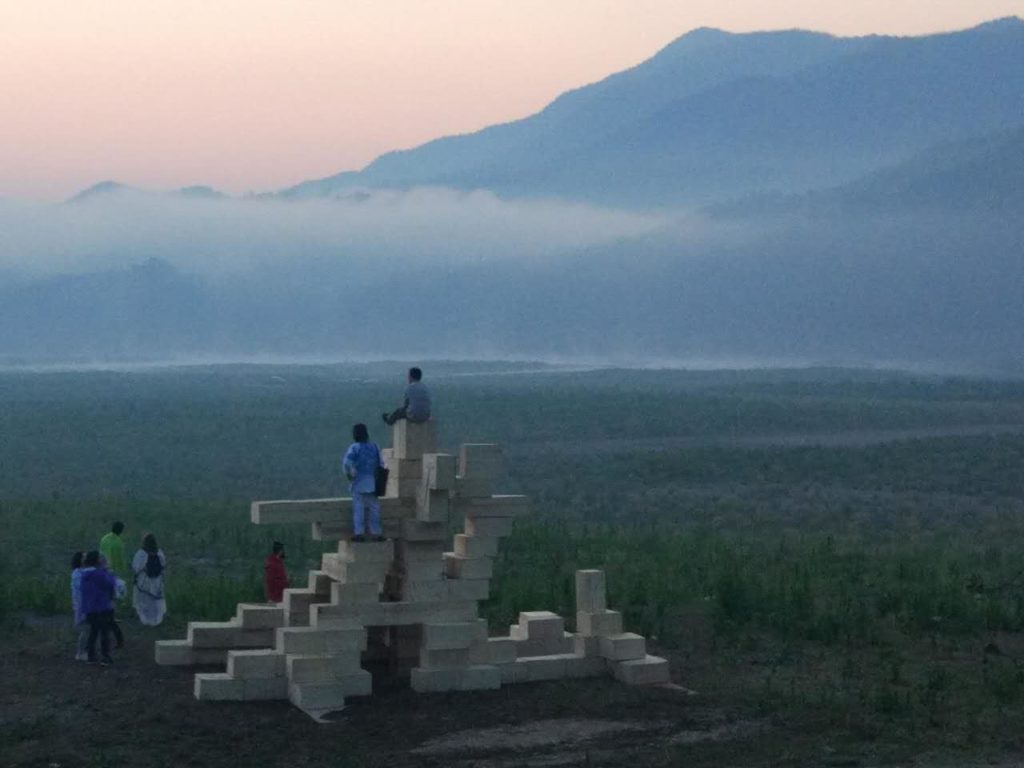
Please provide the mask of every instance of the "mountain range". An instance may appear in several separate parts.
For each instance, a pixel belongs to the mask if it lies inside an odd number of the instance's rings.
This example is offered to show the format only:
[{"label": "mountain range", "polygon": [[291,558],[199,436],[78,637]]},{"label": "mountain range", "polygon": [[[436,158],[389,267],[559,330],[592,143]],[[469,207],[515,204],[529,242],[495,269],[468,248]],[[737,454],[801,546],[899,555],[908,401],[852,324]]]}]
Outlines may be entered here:
[{"label": "mountain range", "polygon": [[[801,31],[736,35],[706,28],[685,35],[642,65],[563,95],[533,117],[382,156],[365,168],[239,201],[205,187],[150,194],[105,181],[58,207],[80,228],[58,240],[62,251],[84,231],[81,261],[106,265],[43,276],[0,272],[0,359],[434,355],[461,357],[509,355],[621,360],[726,359],[920,363],[1024,371],[1024,21],[1007,18],[961,32],[917,38],[841,38]],[[574,236],[612,219],[626,223],[586,242]],[[96,240],[95,222],[114,218],[117,239]],[[149,231],[135,221],[165,207],[168,212]],[[572,234],[557,249],[549,243],[552,225]],[[464,236],[473,227],[496,230],[489,241]],[[513,243],[500,258],[491,247],[504,239]],[[448,222],[434,211],[464,210]],[[358,237],[348,233],[362,220],[371,221]],[[237,256],[245,269],[223,264]]]}]

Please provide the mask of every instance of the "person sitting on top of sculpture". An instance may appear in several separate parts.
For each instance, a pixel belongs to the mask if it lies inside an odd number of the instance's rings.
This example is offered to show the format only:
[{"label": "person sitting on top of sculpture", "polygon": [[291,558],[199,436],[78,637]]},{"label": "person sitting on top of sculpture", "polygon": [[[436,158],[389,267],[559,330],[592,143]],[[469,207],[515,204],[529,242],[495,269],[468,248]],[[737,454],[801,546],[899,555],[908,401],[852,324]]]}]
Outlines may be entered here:
[{"label": "person sitting on top of sculpture", "polygon": [[411,367],[408,372],[408,383],[404,395],[404,405],[390,413],[382,413],[383,421],[390,426],[403,418],[415,423],[426,422],[431,418],[431,398],[429,390],[422,382],[422,370],[417,367]]}]

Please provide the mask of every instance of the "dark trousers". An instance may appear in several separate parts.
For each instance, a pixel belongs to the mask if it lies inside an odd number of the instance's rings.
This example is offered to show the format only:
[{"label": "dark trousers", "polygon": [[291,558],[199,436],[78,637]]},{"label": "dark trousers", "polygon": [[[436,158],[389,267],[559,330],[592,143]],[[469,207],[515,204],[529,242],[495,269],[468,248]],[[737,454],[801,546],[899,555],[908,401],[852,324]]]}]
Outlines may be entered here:
[{"label": "dark trousers", "polygon": [[386,416],[384,420],[386,424],[391,425],[395,424],[396,422],[407,418],[407,410],[405,406],[402,406]]},{"label": "dark trousers", "polygon": [[122,648],[124,645],[124,636],[119,623],[116,619],[115,611],[111,611],[110,618],[111,630],[116,643],[116,648]]},{"label": "dark trousers", "polygon": [[90,613],[86,616],[90,627],[87,643],[87,654],[90,661],[96,661],[95,647],[98,636],[100,640],[102,658],[110,657],[110,647],[114,624],[113,610],[101,612]]}]

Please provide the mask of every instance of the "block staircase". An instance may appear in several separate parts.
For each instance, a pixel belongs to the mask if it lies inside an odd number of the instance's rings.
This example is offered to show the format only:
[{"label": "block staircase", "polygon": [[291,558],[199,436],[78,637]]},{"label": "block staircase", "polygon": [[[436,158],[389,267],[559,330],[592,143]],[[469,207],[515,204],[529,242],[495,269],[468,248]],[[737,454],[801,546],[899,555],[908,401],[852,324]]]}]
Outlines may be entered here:
[{"label": "block staircase", "polygon": [[[389,658],[393,665],[410,667],[410,687],[419,692],[495,689],[504,684],[609,674],[631,685],[669,682],[667,661],[647,655],[644,637],[622,632],[622,616],[606,607],[604,574],[600,571],[578,571],[576,579],[577,598],[576,633],[566,632],[564,618],[549,612],[523,612],[507,637],[489,637],[485,621],[478,616],[478,602],[487,599],[499,540],[510,533],[516,519],[529,511],[526,497],[494,494],[503,472],[500,448],[491,444],[464,444],[457,456],[436,452],[436,424],[399,421],[393,428],[393,448],[381,451],[390,470],[387,494],[380,499],[387,542],[351,542],[350,499],[254,502],[251,515],[255,524],[309,523],[315,539],[338,541],[336,551],[323,554],[320,570],[310,571],[307,588],[286,590],[281,605],[241,604],[230,622],[190,622],[186,639],[157,642],[156,662],[173,665],[223,665],[225,672],[195,674],[195,696],[202,700],[250,700],[287,699],[314,716],[343,707],[347,697],[370,695],[373,681],[363,664],[371,659]],[[463,531],[450,538],[451,521],[462,520]]]}]

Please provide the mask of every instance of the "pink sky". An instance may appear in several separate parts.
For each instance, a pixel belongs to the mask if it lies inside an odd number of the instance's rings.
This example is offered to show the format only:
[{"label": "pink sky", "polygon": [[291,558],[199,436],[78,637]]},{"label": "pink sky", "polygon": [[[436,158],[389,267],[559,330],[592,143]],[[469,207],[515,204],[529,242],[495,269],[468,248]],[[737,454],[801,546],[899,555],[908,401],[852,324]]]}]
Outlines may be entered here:
[{"label": "pink sky", "polygon": [[564,90],[594,81],[646,59],[676,37],[700,25],[739,31],[801,27],[843,34],[918,34],[967,27],[999,16],[1024,15],[1024,0],[527,0],[5,0],[0,13],[0,196],[60,199],[104,178],[156,189],[205,183],[230,192],[262,191],[363,166],[384,150],[412,146],[440,135],[465,132],[535,112]]}]

